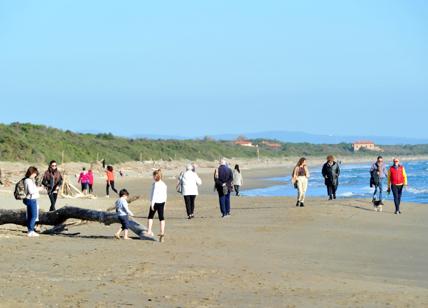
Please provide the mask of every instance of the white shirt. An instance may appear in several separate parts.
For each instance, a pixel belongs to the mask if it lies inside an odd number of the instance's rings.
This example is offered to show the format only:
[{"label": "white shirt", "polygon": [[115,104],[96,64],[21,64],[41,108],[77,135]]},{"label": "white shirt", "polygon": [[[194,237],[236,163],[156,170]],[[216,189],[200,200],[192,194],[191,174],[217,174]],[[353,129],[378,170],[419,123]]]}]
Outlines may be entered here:
[{"label": "white shirt", "polygon": [[40,198],[40,195],[38,187],[36,185],[34,180],[30,178],[26,178],[28,179],[25,179],[24,184],[26,196],[27,199],[36,199]]},{"label": "white shirt", "polygon": [[241,173],[236,170],[234,170],[233,175],[233,184],[238,186],[242,186],[243,184],[243,178]]},{"label": "white shirt", "polygon": [[126,215],[134,216],[134,214],[129,209],[127,200],[124,199],[124,198],[119,198],[116,202],[115,204],[116,208],[116,212],[118,213],[118,216],[128,216]]},{"label": "white shirt", "polygon": [[196,173],[191,170],[189,170],[184,173],[181,178],[183,190],[182,191],[183,196],[194,196],[198,195],[198,186],[202,185],[202,181],[200,178]]},{"label": "white shirt", "polygon": [[167,185],[161,180],[153,183],[150,201],[151,201],[151,208],[152,206],[153,208],[156,203],[166,203],[167,199]]}]

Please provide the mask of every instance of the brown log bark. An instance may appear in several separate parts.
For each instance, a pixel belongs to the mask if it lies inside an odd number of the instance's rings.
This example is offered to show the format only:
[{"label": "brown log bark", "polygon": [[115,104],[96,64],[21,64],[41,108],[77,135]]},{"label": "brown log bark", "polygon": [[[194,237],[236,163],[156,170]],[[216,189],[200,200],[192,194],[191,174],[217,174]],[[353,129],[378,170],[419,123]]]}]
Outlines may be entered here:
[{"label": "brown log bark", "polygon": [[[55,226],[63,224],[69,219],[78,219],[80,220],[98,222],[107,225],[115,224],[120,222],[116,213],[112,213],[67,206],[52,212],[48,212],[40,211],[38,224]],[[23,226],[27,226],[26,219],[26,210],[14,210],[0,209],[0,225],[7,224],[14,224]],[[148,237],[144,236],[145,227],[130,219],[130,230],[142,239],[153,239]]]}]

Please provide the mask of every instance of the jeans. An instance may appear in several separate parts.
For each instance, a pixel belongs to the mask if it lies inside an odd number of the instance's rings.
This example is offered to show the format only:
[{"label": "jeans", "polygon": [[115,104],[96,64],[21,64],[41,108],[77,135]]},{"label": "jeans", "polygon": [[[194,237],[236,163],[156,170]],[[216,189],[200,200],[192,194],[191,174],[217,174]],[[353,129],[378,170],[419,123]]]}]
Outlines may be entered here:
[{"label": "jeans", "polygon": [[52,193],[48,194],[50,201],[51,204],[50,207],[49,211],[54,211],[57,209],[55,208],[56,204],[58,195],[57,193]]},{"label": "jeans", "polygon": [[226,195],[221,194],[219,197],[220,209],[222,216],[225,216],[230,214],[230,192]]},{"label": "jeans", "polygon": [[33,199],[24,199],[23,202],[27,207],[27,228],[29,232],[34,231],[37,218],[38,218],[38,211],[37,200]]},{"label": "jeans", "polygon": [[401,197],[402,197],[403,185],[391,185],[391,189],[394,197],[395,211],[398,212],[400,211]]},{"label": "jeans", "polygon": [[234,185],[235,193],[236,191],[236,196],[240,196],[240,185]]},{"label": "jeans", "polygon": [[375,190],[373,195],[373,199],[377,201],[383,201],[383,195],[384,179],[380,179],[378,185],[375,185]]},{"label": "jeans", "polygon": [[184,196],[184,197],[186,208],[187,215],[189,216],[194,214],[195,203],[196,195],[186,195],[188,196]]}]

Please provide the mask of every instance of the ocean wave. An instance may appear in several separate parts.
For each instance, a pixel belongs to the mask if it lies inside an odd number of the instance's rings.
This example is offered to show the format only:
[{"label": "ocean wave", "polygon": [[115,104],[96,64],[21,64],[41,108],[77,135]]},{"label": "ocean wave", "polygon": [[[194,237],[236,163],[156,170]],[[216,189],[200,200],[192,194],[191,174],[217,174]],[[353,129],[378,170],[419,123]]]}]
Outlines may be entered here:
[{"label": "ocean wave", "polygon": [[407,187],[407,191],[413,194],[428,194],[428,189],[421,189],[409,187],[408,189]]}]

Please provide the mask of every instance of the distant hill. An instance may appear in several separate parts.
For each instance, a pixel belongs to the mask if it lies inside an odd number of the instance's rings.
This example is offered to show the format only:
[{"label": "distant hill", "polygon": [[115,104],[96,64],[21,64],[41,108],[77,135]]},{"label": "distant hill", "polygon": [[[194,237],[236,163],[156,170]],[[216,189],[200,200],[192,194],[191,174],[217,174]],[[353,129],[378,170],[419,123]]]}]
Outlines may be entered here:
[{"label": "distant hill", "polygon": [[[400,145],[409,144],[413,145],[420,144],[428,144],[428,139],[424,139],[381,136],[367,136],[363,135],[355,136],[346,136],[324,135],[311,134],[302,132],[272,131],[265,131],[267,132],[251,133],[242,134],[249,139],[258,139],[262,138],[276,140],[283,142],[300,143],[327,144],[352,143],[358,140],[370,140],[379,145]],[[223,135],[216,135],[212,137],[217,140],[235,140],[240,134],[225,134]]]},{"label": "distant hill", "polygon": [[[239,158],[257,158],[257,148],[240,146],[231,141],[217,141],[210,138],[206,138],[195,140],[158,140],[117,137],[109,133],[92,134],[88,133],[76,133],[40,125],[13,123],[9,125],[0,124],[0,161],[15,161],[46,162],[52,159],[60,160],[63,151],[67,162],[73,161],[78,162],[92,162],[99,158],[105,158],[108,163],[113,163],[139,160],[141,155],[143,160],[166,160],[185,159],[194,160],[198,159],[215,160],[223,156]],[[252,143],[260,145],[259,152],[261,157],[314,156],[324,156],[328,154],[333,154],[339,156],[353,156],[357,157],[368,156],[372,157],[379,153],[362,151],[354,154],[351,143],[328,144],[280,142],[271,140],[280,144],[273,148],[261,142],[270,139],[265,137],[261,138],[253,138]],[[401,155],[428,155],[428,145],[407,145],[403,146],[383,146],[384,154]],[[277,135],[267,136],[272,138]]]}]

